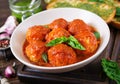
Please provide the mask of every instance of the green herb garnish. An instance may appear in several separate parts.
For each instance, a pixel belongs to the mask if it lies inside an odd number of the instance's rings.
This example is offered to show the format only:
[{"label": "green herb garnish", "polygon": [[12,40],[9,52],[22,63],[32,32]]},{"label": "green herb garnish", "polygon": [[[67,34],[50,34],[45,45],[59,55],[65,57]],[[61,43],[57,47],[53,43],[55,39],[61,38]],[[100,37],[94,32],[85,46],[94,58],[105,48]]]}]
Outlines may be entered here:
[{"label": "green herb garnish", "polygon": [[98,32],[94,32],[95,37],[98,39],[100,39],[100,33]]},{"label": "green herb garnish", "polygon": [[109,78],[117,82],[117,84],[120,84],[120,69],[117,63],[118,62],[110,61],[112,60],[108,60],[104,58],[102,60],[102,66],[104,71]]},{"label": "green herb garnish", "polygon": [[68,40],[64,35],[63,37],[57,38],[53,40],[46,44],[46,46],[51,47],[49,46],[54,46],[54,45],[62,43],[67,41]]},{"label": "green herb garnish", "polygon": [[71,35],[68,39],[68,44],[72,47],[76,49],[85,50],[85,48],[79,43],[77,39],[72,36]]},{"label": "green herb garnish", "polygon": [[42,58],[47,64],[48,62],[48,58],[46,53],[44,53],[42,54]]},{"label": "green herb garnish", "polygon": [[76,49],[85,50],[85,49],[77,40],[77,39],[72,36],[68,37],[68,38],[64,36],[63,37],[57,38],[53,40],[46,44],[47,47],[53,46],[57,44],[64,43],[64,42],[69,43],[67,44],[74,48]]}]

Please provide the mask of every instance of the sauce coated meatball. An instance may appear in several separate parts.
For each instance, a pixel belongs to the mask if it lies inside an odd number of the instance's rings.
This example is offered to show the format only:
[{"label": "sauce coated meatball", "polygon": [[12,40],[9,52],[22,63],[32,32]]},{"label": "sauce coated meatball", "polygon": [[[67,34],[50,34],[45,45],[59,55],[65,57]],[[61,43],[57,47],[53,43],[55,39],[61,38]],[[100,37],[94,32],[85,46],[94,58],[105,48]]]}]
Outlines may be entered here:
[{"label": "sauce coated meatball", "polygon": [[62,28],[67,29],[68,22],[64,19],[62,18],[60,18],[55,20],[47,26],[51,29],[58,28]]},{"label": "sauce coated meatball", "polygon": [[88,30],[91,31],[91,29],[84,21],[79,19],[77,19],[73,20],[73,21],[69,23],[68,30],[71,34],[76,35],[74,34],[79,34],[80,32]]},{"label": "sauce coated meatball", "polygon": [[47,36],[46,34],[46,41],[49,42],[54,39],[59,38],[63,36],[69,37],[70,35],[70,33],[66,30],[62,28],[57,28],[53,29]]},{"label": "sauce coated meatball", "polygon": [[46,53],[47,48],[45,47],[45,43],[41,41],[35,41],[29,44],[28,45],[25,49],[25,53],[28,58],[29,58],[31,62],[37,63],[41,63],[39,62],[43,63],[44,62],[42,58],[42,55],[45,51]]},{"label": "sauce coated meatball", "polygon": [[44,40],[44,39],[46,35],[46,34],[50,32],[50,29],[46,28],[42,26],[33,26],[29,28],[26,34],[26,38],[28,42],[31,42],[35,40]]},{"label": "sauce coated meatball", "polygon": [[93,52],[94,54],[98,47],[98,42],[95,36],[92,32],[88,31],[84,31],[80,33],[76,35],[75,34],[75,38],[87,49],[83,51],[81,50],[77,50],[77,54],[81,55],[85,55],[83,56],[88,55],[89,56],[93,54]]},{"label": "sauce coated meatball", "polygon": [[48,50],[48,57],[49,61],[52,66],[62,66],[75,63],[77,59],[76,56],[76,54],[72,48],[64,44],[58,44],[52,47]]},{"label": "sauce coated meatball", "polygon": [[[98,40],[94,34],[94,32],[97,32],[94,27],[85,23],[82,19],[74,19],[74,20],[69,22],[62,18],[57,18],[59,19],[56,19],[52,22],[48,24],[43,25],[45,26],[39,25],[31,26],[26,33],[26,38],[23,47],[23,51],[25,55],[30,61],[31,62],[35,64],[40,66],[53,67],[63,66],[73,64],[77,62],[79,62],[88,58],[94,54],[97,50],[99,46],[100,42],[100,37]],[[84,50],[80,50],[77,48],[75,47],[80,47],[79,43],[86,49]],[[59,39],[56,38],[64,37],[62,36],[66,37],[65,41],[62,41],[65,39]],[[48,46],[47,44],[51,41],[52,46]],[[72,36],[76,38],[72,38],[69,36]],[[57,39],[57,40],[56,40],[53,39]],[[77,39],[78,41],[75,40]],[[59,42],[60,44],[57,43]],[[60,42],[61,40],[61,44]]]}]

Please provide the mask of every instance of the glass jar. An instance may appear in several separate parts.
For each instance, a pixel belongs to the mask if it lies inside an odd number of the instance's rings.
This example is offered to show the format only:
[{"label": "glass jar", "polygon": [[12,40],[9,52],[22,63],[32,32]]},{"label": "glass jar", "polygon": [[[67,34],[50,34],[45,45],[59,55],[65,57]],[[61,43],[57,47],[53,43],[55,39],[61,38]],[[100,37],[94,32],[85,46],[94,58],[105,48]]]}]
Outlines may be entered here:
[{"label": "glass jar", "polygon": [[41,2],[41,0],[9,0],[9,6],[11,10],[11,14],[16,17],[17,21],[20,22],[27,18],[28,17],[32,15],[41,11],[42,11]]}]

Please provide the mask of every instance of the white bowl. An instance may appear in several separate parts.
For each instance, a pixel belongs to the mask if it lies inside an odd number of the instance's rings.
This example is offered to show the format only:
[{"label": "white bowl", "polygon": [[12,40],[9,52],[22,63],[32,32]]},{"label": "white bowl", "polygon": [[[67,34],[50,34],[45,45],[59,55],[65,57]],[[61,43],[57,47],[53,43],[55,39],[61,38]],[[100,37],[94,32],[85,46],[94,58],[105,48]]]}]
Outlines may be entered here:
[{"label": "white bowl", "polygon": [[[88,64],[97,58],[103,50],[104,50],[108,43],[109,42],[110,34],[109,28],[105,21],[102,18],[95,14],[88,11],[82,9],[72,8],[56,8],[54,9],[46,10],[36,14],[30,17],[18,25],[18,26],[14,31],[11,37],[10,43],[10,47],[13,54],[19,61],[27,66],[28,66],[34,69],[38,69],[42,72],[54,73],[58,73],[65,72],[77,69],[84,66]],[[57,67],[46,67],[35,65],[29,62],[29,60],[24,56],[23,51],[23,44],[25,40],[26,30],[27,32],[28,28],[34,25],[42,25],[47,24],[58,18],[63,18],[67,20],[68,21],[72,21],[74,19],[81,19],[88,24],[96,28],[97,30],[100,34],[101,38],[101,42],[99,47],[96,53],[92,56],[87,59],[83,60],[84,61],[79,62],[69,65]]]}]

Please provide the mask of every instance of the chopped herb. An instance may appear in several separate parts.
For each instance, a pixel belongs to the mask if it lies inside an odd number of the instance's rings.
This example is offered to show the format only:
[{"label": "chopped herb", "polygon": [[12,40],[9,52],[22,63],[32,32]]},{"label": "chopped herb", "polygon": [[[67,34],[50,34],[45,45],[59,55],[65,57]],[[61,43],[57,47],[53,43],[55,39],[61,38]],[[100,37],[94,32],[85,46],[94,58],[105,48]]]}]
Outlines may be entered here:
[{"label": "chopped herb", "polygon": [[98,32],[94,32],[95,37],[98,39],[100,39],[100,33]]},{"label": "chopped herb", "polygon": [[48,58],[46,53],[44,53],[42,54],[42,58],[47,64],[48,62]]},{"label": "chopped herb", "polygon": [[57,44],[64,43],[64,42],[69,43],[67,44],[74,48],[76,49],[85,50],[85,49],[77,40],[77,39],[72,36],[68,37],[68,38],[64,36],[63,37],[57,38],[53,40],[46,44],[47,47],[53,46]]},{"label": "chopped herb", "polygon": [[71,35],[68,39],[68,44],[72,47],[76,49],[83,50],[85,50],[85,48],[79,43],[77,39],[72,36]]},{"label": "chopped herb", "polygon": [[46,46],[51,47],[49,46],[54,46],[54,45],[62,43],[67,41],[67,39],[64,35],[63,37],[57,38],[53,40],[46,44]]}]

